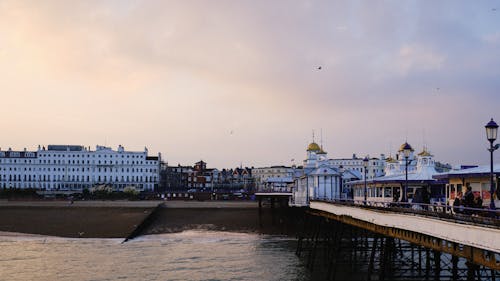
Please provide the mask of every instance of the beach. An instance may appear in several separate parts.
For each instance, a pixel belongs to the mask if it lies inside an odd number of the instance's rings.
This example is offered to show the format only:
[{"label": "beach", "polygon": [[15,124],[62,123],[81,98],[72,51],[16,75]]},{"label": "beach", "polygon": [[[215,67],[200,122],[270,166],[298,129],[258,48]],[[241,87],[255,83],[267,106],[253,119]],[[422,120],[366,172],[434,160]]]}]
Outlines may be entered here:
[{"label": "beach", "polygon": [[0,204],[0,231],[76,238],[122,238],[127,236],[151,211],[159,203],[147,201],[142,202],[126,201],[115,202],[99,201],[78,201],[73,203],[61,201],[2,201]]},{"label": "beach", "polygon": [[33,234],[77,238],[125,238],[145,219],[156,206],[163,204],[150,227],[144,229],[145,234],[168,233],[198,228],[224,230],[255,231],[262,222],[259,217],[258,204],[253,201],[128,201],[76,201],[72,203],[68,201],[11,201],[1,200],[0,205],[0,232]]}]

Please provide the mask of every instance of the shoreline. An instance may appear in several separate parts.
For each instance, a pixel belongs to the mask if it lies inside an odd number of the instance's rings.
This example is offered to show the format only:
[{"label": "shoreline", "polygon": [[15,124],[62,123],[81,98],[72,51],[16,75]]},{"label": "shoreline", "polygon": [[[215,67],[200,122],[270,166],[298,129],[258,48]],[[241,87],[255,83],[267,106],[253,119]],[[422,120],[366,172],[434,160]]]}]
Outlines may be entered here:
[{"label": "shoreline", "polygon": [[8,236],[14,236],[18,233],[29,235],[38,235],[73,238],[127,238],[159,204],[164,203],[151,223],[152,224],[141,231],[140,235],[178,232],[191,229],[198,229],[251,232],[260,232],[261,218],[265,221],[269,221],[270,209],[264,208],[259,216],[258,203],[254,201],[128,201],[76,201],[72,204],[68,201],[10,201],[2,200],[0,204],[0,236],[8,232]]}]

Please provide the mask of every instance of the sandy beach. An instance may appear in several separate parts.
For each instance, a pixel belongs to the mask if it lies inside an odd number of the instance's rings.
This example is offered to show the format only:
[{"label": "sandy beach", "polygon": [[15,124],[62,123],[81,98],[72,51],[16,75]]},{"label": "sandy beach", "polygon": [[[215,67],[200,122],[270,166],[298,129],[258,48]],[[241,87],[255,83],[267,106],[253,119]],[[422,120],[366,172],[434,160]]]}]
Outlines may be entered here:
[{"label": "sandy beach", "polygon": [[149,213],[158,203],[149,202],[145,203],[129,202],[110,202],[86,202],[82,201],[71,204],[67,202],[52,201],[40,202],[4,202],[0,203],[0,231],[7,232],[13,232],[77,238],[122,238],[127,236]]},{"label": "sandy beach", "polygon": [[69,201],[62,200],[58,201],[16,201],[0,200],[0,207],[66,207],[119,207],[142,208],[153,208],[165,201],[130,201],[126,200],[106,201],[95,200],[81,201],[75,201],[72,203]]},{"label": "sandy beach", "polygon": [[145,229],[144,234],[168,233],[200,228],[209,229],[247,231],[256,232],[261,226],[263,221],[269,221],[269,209],[263,209],[259,217],[258,203],[253,201],[121,201],[76,201],[72,203],[68,201],[8,201],[2,200],[0,204],[0,231],[78,238],[123,238],[128,236],[158,204],[164,203],[151,226]]}]

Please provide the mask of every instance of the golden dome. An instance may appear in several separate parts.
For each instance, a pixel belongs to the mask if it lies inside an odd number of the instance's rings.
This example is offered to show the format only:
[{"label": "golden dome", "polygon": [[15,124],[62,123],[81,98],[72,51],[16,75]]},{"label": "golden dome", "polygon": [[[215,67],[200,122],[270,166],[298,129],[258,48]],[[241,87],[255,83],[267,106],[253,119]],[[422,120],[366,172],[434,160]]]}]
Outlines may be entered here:
[{"label": "golden dome", "polygon": [[398,161],[391,157],[388,157],[386,160],[387,163],[398,163]]},{"label": "golden dome", "polygon": [[321,151],[321,149],[319,145],[314,142],[313,142],[309,144],[307,150],[308,151],[313,151],[317,152]]},{"label": "golden dome", "polygon": [[405,148],[409,148],[411,152],[412,151],[413,153],[414,149],[410,146],[412,145],[410,145],[406,142],[404,143],[400,146],[399,152],[401,152],[405,150]]},{"label": "golden dome", "polygon": [[432,156],[425,148],[423,151],[418,154],[418,156],[420,156],[427,157]]}]

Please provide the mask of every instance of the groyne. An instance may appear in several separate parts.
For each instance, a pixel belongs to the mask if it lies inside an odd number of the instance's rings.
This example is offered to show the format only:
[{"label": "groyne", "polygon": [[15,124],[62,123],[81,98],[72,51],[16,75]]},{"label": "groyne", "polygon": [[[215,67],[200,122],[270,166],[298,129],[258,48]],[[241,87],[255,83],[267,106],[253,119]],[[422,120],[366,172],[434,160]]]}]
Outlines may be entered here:
[{"label": "groyne", "polygon": [[144,230],[145,229],[151,225],[157,217],[160,210],[164,205],[164,203],[160,203],[152,210],[149,213],[141,222],[141,223],[134,228],[130,234],[126,237],[122,243],[124,243],[131,239],[132,239],[142,234]]}]

